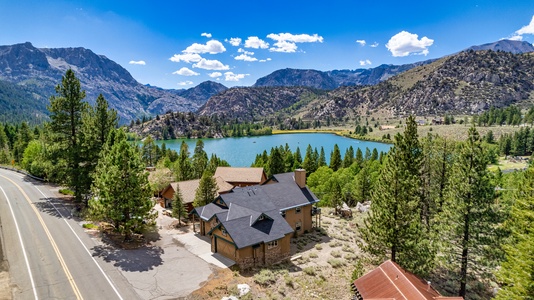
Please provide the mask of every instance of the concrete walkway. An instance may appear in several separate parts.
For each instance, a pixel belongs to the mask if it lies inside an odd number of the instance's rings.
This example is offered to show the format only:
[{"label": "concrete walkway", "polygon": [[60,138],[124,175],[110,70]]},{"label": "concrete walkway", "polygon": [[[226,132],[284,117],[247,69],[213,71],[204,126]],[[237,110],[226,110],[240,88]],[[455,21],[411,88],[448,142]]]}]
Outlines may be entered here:
[{"label": "concrete walkway", "polygon": [[173,239],[184,246],[188,251],[202,259],[207,262],[221,268],[227,268],[235,264],[235,262],[225,257],[218,253],[212,253],[210,239],[197,233],[189,232],[186,233],[173,235]]}]

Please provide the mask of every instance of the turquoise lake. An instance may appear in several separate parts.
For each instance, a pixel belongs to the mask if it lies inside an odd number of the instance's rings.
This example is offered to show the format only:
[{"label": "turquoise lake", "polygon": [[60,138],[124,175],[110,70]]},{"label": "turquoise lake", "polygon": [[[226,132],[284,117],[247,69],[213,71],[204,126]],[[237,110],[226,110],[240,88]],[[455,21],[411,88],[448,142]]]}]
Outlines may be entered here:
[{"label": "turquoise lake", "polygon": [[[231,166],[238,167],[248,167],[253,163],[257,154],[261,154],[265,149],[269,153],[270,149],[287,143],[293,152],[299,146],[303,159],[308,144],[320,151],[320,147],[324,147],[327,161],[328,162],[335,143],[339,146],[342,157],[347,149],[351,146],[355,149],[360,148],[364,154],[367,147],[372,151],[375,147],[380,152],[388,152],[391,147],[390,144],[357,140],[343,137],[328,133],[296,133],[294,134],[280,134],[264,136],[211,139],[202,139],[204,143],[204,149],[210,157],[213,152],[219,157],[227,161]],[[197,139],[176,139],[174,140],[157,141],[158,146],[165,142],[167,148],[173,149],[179,152],[182,141],[184,141],[188,144],[190,153],[193,152]]]}]

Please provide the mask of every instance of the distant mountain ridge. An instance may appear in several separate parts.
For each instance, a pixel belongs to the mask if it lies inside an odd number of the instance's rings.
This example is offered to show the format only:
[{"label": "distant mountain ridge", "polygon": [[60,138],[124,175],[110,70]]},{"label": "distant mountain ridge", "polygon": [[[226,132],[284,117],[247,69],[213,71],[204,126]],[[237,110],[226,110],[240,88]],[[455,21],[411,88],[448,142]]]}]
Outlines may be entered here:
[{"label": "distant mountain ridge", "polygon": [[476,46],[469,47],[467,50],[472,50],[476,51],[481,50],[485,50],[500,51],[509,52],[515,54],[519,54],[523,53],[534,52],[534,46],[526,41],[504,40],[500,40],[495,42]]},{"label": "distant mountain ridge", "polygon": [[[46,107],[49,97],[56,94],[54,88],[59,82],[67,69],[72,69],[80,80],[82,87],[86,92],[86,100],[92,104],[101,92],[112,107],[117,110],[122,123],[146,115],[162,114],[168,111],[196,111],[211,95],[226,88],[220,84],[209,83],[192,91],[173,91],[150,86],[142,85],[133,78],[128,71],[113,61],[102,55],[98,55],[88,49],[82,48],[36,48],[30,42],[6,46],[0,46],[0,80],[18,85],[32,94],[37,107]],[[188,99],[181,95],[194,95],[193,99]]]},{"label": "distant mountain ridge", "polygon": [[343,86],[368,85],[375,85],[389,78],[418,66],[428,64],[436,60],[427,60],[425,61],[402,65],[388,65],[384,64],[374,68],[350,70],[334,70],[325,72],[316,70],[306,69],[292,69],[288,68],[275,71],[272,73],[257,80],[253,87],[296,86],[308,87],[326,90],[331,90]]}]

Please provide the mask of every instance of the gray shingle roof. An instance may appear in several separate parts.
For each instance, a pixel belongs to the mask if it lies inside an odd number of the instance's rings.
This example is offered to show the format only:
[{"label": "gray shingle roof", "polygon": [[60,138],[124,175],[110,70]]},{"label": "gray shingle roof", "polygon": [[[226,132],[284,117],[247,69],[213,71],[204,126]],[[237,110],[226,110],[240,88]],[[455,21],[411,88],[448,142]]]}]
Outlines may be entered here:
[{"label": "gray shingle roof", "polygon": [[[238,248],[268,242],[282,238],[287,234],[292,233],[293,229],[280,214],[280,212],[291,208],[317,203],[319,199],[306,187],[301,189],[294,181],[294,172],[274,175],[272,179],[275,183],[236,188],[228,193],[218,196],[228,207],[223,206],[213,203],[195,209],[202,219],[209,221],[215,214],[230,235]],[[269,217],[262,220],[257,219],[263,214]]]},{"label": "gray shingle roof", "polygon": [[293,229],[278,212],[277,210],[272,210],[274,211],[264,213],[270,217],[256,222],[251,226],[250,224],[252,216],[245,216],[227,221],[221,219],[221,223],[233,240],[238,249],[261,243],[265,243],[283,238],[287,234],[292,233]]}]

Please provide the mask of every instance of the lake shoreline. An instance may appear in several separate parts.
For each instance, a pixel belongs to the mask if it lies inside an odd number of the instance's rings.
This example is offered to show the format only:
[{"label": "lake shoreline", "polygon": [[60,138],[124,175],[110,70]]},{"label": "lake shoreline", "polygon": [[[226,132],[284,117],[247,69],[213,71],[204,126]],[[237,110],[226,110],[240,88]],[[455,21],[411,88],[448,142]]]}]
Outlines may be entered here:
[{"label": "lake shoreline", "polygon": [[[276,134],[260,136],[246,137],[232,137],[219,139],[207,138],[200,139],[204,142],[204,149],[208,155],[215,154],[220,158],[226,160],[231,166],[238,167],[244,167],[249,166],[255,161],[256,155],[261,154],[265,151],[269,152],[274,147],[283,147],[287,144],[292,151],[295,151],[297,147],[300,148],[301,156],[304,157],[307,146],[310,145],[320,151],[323,146],[326,155],[327,163],[335,144],[338,144],[340,150],[343,155],[348,147],[352,146],[355,151],[359,147],[363,153],[367,147],[372,151],[375,147],[379,151],[388,152],[391,147],[390,144],[372,141],[368,141],[356,139],[342,135],[332,134],[332,132],[320,132],[294,133],[284,132],[287,134]],[[155,141],[160,145],[164,143],[168,149],[179,151],[182,141],[186,142],[191,153],[199,139],[175,139],[176,140]]]}]

